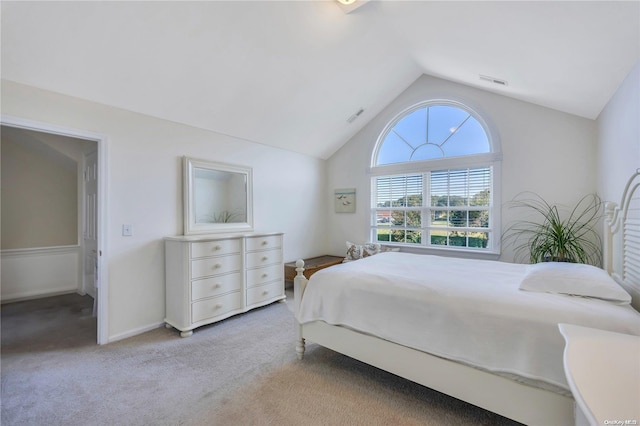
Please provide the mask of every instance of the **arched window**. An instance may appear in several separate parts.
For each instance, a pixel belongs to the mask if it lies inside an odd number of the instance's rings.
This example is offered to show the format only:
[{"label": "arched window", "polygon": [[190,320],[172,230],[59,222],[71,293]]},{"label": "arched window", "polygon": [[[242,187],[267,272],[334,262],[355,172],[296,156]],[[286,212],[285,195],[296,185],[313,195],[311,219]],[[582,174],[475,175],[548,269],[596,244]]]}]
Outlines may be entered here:
[{"label": "arched window", "polygon": [[376,156],[376,165],[380,165],[413,161],[430,160],[463,155],[470,155],[490,152],[491,148],[487,134],[481,123],[473,116],[471,112],[456,106],[444,104],[427,104],[414,108],[397,120],[385,133]]},{"label": "arched window", "polygon": [[470,250],[494,253],[499,252],[499,213],[497,192],[500,158],[496,141],[488,131],[483,119],[471,109],[459,103],[447,101],[428,101],[410,108],[389,123],[381,134],[372,156],[372,206],[371,223],[372,239],[381,243],[416,246],[453,250]]}]

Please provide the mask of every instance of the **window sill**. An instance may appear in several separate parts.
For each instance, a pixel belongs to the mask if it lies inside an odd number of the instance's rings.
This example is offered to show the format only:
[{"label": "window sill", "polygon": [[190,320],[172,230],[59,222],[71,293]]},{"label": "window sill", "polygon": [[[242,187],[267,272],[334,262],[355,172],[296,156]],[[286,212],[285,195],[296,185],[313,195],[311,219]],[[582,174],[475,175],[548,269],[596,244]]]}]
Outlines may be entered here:
[{"label": "window sill", "polygon": [[397,243],[387,243],[381,242],[379,243],[386,247],[400,248],[401,253],[402,252],[425,255],[435,255],[449,257],[453,257],[484,260],[498,260],[500,256],[500,251],[482,251],[470,249],[438,248]]}]

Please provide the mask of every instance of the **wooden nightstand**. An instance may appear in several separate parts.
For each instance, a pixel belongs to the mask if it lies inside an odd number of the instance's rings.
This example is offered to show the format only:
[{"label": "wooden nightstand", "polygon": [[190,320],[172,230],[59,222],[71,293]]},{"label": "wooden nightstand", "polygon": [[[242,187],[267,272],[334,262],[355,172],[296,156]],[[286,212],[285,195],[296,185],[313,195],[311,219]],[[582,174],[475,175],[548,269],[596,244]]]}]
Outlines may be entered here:
[{"label": "wooden nightstand", "polygon": [[[343,262],[344,258],[345,257],[329,255],[325,255],[307,259],[303,259],[305,264],[304,267],[305,269],[303,273],[307,280],[314,273],[320,270]],[[285,281],[293,281],[296,274],[296,267],[295,261],[284,264],[285,274]]]}]

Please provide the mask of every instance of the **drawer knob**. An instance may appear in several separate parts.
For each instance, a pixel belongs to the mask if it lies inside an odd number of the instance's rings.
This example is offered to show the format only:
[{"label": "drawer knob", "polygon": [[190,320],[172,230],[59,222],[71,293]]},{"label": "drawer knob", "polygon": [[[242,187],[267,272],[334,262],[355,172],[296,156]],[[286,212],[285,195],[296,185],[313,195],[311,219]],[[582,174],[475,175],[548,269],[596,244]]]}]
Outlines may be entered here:
[{"label": "drawer knob", "polygon": [[222,286],[218,283],[217,283],[213,286],[214,289],[218,289]]},{"label": "drawer knob", "polygon": [[263,261],[267,261],[268,259],[268,257],[267,256],[263,256],[261,260]]},{"label": "drawer knob", "polygon": [[216,251],[221,249],[221,246],[220,245],[216,245],[214,248],[215,251],[216,249]]},{"label": "drawer knob", "polygon": [[219,303],[215,305],[214,309],[216,310],[222,308],[223,306],[223,305]]},{"label": "drawer knob", "polygon": [[262,278],[264,278],[268,277],[268,274],[267,273],[263,273],[262,276]]},{"label": "drawer knob", "polygon": [[268,245],[268,240],[263,240],[262,243],[263,246]]},{"label": "drawer knob", "polygon": [[270,292],[268,290],[264,290],[262,293],[264,295],[266,295]]},{"label": "drawer knob", "polygon": [[220,264],[216,264],[212,267],[215,269],[217,269],[221,268],[222,265]]}]

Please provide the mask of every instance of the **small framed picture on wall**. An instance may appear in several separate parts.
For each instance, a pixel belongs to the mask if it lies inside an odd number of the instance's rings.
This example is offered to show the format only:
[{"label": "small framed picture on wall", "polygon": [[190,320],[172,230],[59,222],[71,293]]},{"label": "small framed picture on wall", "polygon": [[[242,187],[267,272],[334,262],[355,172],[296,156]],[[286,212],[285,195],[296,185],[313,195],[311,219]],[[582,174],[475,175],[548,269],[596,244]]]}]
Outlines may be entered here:
[{"label": "small framed picture on wall", "polygon": [[343,189],[336,189],[334,193],[335,213],[354,213],[356,208],[355,188],[347,188]]}]

